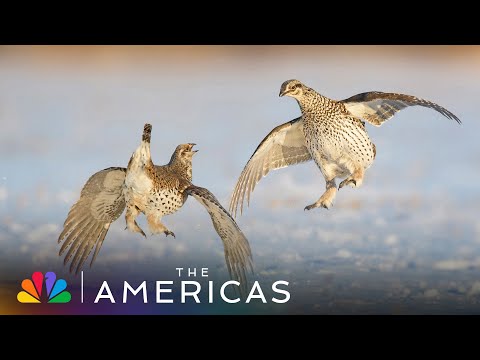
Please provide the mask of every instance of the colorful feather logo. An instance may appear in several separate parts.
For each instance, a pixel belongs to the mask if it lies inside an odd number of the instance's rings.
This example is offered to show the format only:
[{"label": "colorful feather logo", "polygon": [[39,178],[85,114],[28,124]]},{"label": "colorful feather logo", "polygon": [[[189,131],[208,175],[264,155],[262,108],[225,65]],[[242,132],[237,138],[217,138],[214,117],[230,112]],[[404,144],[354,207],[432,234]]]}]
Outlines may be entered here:
[{"label": "colorful feather logo", "polygon": [[32,275],[32,279],[24,279],[21,284],[23,291],[20,291],[17,295],[17,300],[21,303],[42,303],[42,291],[46,291],[47,303],[67,303],[71,301],[71,293],[65,290],[67,286],[67,282],[63,279],[56,279],[56,274],[53,272],[48,272],[44,275],[40,272],[34,272]]}]

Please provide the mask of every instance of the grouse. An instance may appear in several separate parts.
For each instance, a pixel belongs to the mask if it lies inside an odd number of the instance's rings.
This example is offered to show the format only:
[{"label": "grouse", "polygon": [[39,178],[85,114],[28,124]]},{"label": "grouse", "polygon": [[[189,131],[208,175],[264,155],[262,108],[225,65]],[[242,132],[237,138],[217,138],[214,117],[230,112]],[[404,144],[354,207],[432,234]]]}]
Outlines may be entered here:
[{"label": "grouse", "polygon": [[189,196],[192,196],[202,204],[210,215],[214,227],[223,242],[225,260],[230,277],[240,283],[240,292],[245,291],[248,271],[254,272],[251,249],[248,241],[234,220],[210,191],[192,184],[192,157],[198,150],[191,150],[195,144],[191,143],[177,145],[168,164],[162,166],[154,165],[150,155],[151,124],[145,124],[141,143],[130,158],[127,168],[119,167],[110,167],[93,174],[84,185],[78,200],[71,208],[64,223],[63,229],[57,241],[63,243],[59,251],[60,256],[68,249],[64,259],[66,265],[71,258],[70,271],[78,272],[95,246],[95,250],[90,263],[90,267],[95,260],[112,223],[120,217],[126,208],[125,218],[128,229],[146,236],[134,219],[142,212],[146,217],[149,229],[152,234],[176,235],[161,222],[162,216],[175,213],[184,205]]},{"label": "grouse", "polygon": [[460,119],[448,110],[433,102],[409,95],[374,91],[362,93],[340,101],[327,98],[298,80],[292,79],[284,82],[281,87],[279,96],[289,96],[296,99],[301,111],[301,116],[274,128],[261,142],[247,163],[238,179],[231,198],[229,210],[235,218],[239,203],[242,214],[245,199],[250,203],[250,195],[261,178],[267,175],[270,171],[305,162],[313,159],[325,178],[326,190],[315,203],[306,206],[305,211],[318,207],[331,208],[337,192],[336,178],[345,178],[339,185],[338,190],[346,185],[358,187],[362,184],[365,172],[372,164],[376,155],[376,148],[367,134],[364,120],[376,126],[380,126],[399,111],[407,107],[416,105],[433,109],[448,118],[461,124]]}]

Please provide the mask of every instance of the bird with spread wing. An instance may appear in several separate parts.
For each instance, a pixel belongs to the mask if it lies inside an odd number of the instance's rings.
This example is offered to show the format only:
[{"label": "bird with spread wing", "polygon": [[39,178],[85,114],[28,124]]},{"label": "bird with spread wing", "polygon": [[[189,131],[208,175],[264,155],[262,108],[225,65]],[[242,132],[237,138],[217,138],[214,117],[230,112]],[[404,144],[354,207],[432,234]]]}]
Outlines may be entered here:
[{"label": "bird with spread wing", "polygon": [[[374,91],[359,94],[343,100],[335,100],[325,97],[296,79],[284,81],[281,87],[279,96],[289,96],[295,98],[301,111],[301,116],[274,128],[261,142],[245,166],[238,179],[232,195],[229,210],[235,218],[239,206],[242,214],[244,202],[250,203],[250,196],[258,182],[271,171],[312,160],[316,163],[325,179],[326,190],[315,203],[306,206],[305,210],[321,207],[328,209],[332,206],[338,189],[346,185],[358,187],[362,184],[365,172],[372,164],[376,155],[376,148],[368,136],[364,121],[379,127],[399,111],[410,106],[420,106],[433,109],[444,116],[461,124],[460,118],[436,103],[409,95]],[[336,178],[345,178],[337,189]]]},{"label": "bird with spread wing", "polygon": [[209,212],[213,226],[223,242],[225,260],[230,277],[240,282],[240,290],[245,289],[247,285],[247,275],[249,271],[253,272],[252,254],[249,243],[235,221],[210,191],[192,184],[192,157],[198,150],[191,150],[195,144],[190,143],[177,146],[168,164],[162,166],[154,165],[150,155],[151,124],[145,124],[141,143],[131,157],[127,167],[110,167],[93,174],[84,185],[78,200],[71,208],[65,221],[63,229],[58,239],[58,243],[63,243],[59,251],[60,256],[66,251],[64,264],[71,260],[70,271],[78,272],[94,248],[94,252],[90,263],[90,267],[95,260],[112,223],[118,219],[126,209],[125,219],[128,229],[146,236],[135,220],[141,212],[146,216],[149,229],[152,234],[176,235],[161,222],[162,216],[172,214],[179,210],[191,195]]}]

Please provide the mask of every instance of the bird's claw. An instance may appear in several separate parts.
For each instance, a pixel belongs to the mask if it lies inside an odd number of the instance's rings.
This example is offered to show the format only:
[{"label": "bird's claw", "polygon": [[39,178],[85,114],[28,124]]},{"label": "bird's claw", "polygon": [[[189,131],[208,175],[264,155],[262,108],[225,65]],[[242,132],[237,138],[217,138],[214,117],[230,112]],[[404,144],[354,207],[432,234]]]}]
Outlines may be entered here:
[{"label": "bird's claw", "polygon": [[[143,230],[139,229],[139,231],[138,232],[142,234],[140,235],[142,235],[146,238],[147,237]],[[128,226],[126,226],[124,230],[127,230],[128,228]]]},{"label": "bird's claw", "polygon": [[316,203],[314,204],[309,205],[304,208],[304,211],[309,210],[311,210],[320,206],[328,210],[328,207],[323,203],[322,203],[319,205],[317,205]]},{"label": "bird's claw", "polygon": [[171,235],[175,238],[176,238],[174,233],[173,232],[169,230],[165,230],[164,232],[166,236]]},{"label": "bird's claw", "polygon": [[[317,201],[316,203],[309,205],[304,208],[304,211],[308,210],[312,210],[312,209],[320,207],[324,208],[328,210],[330,207],[326,205],[328,204],[328,202],[322,201]],[[331,204],[329,205],[331,206]]]},{"label": "bird's claw", "polygon": [[347,179],[343,180],[339,185],[339,189],[338,187],[339,190],[343,187],[351,183],[353,183],[356,187],[356,180],[352,179]]}]

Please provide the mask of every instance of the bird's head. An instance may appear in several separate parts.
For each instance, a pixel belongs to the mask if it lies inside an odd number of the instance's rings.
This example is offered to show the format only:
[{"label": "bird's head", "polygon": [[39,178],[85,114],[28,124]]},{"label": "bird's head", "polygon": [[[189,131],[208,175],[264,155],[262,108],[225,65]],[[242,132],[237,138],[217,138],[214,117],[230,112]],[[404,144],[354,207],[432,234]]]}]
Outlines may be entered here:
[{"label": "bird's head", "polygon": [[197,145],[193,143],[188,143],[186,144],[182,144],[178,145],[174,153],[175,157],[183,162],[191,162],[194,154],[199,151],[197,150],[193,150],[193,146]]},{"label": "bird's head", "polygon": [[194,143],[188,143],[186,144],[181,144],[177,146],[171,158],[169,165],[177,171],[178,175],[182,175],[191,182],[192,178],[192,161],[193,155],[199,150],[192,150]]},{"label": "bird's head", "polygon": [[293,80],[288,80],[284,82],[281,86],[279,96],[281,97],[286,95],[297,99],[301,98],[308,89],[306,86],[299,81],[295,79],[291,79]]}]

